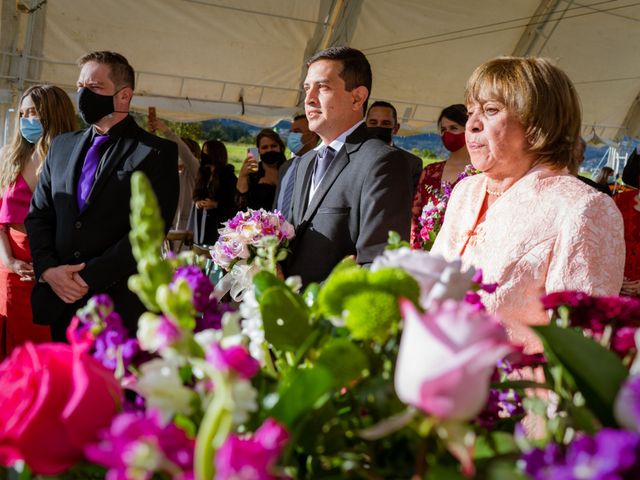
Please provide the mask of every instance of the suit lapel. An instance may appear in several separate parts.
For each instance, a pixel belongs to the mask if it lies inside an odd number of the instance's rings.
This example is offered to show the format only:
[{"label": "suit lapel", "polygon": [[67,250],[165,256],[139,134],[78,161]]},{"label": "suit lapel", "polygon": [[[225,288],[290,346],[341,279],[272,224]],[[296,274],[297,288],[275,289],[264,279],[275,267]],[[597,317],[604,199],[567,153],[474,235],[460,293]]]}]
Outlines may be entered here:
[{"label": "suit lapel", "polygon": [[293,211],[292,218],[294,221],[296,227],[301,224],[306,207],[313,169],[316,156],[316,152],[312,150],[306,154],[301,158],[300,163],[296,172],[296,176],[294,186],[293,201]]},{"label": "suit lapel", "polygon": [[328,193],[342,171],[347,166],[351,160],[351,155],[357,152],[365,141],[369,138],[367,127],[362,124],[348,136],[343,147],[339,151],[326,172],[311,201],[307,209],[303,209],[306,205],[311,183],[311,179],[316,155],[314,154],[308,161],[305,172],[304,183],[299,175],[296,180],[297,181],[296,188],[300,185],[302,192],[300,196],[296,196],[297,199],[301,198],[302,201],[299,206],[298,212],[299,216],[295,217],[298,225],[309,220],[315,213],[324,198]]},{"label": "suit lapel", "polygon": [[[347,144],[345,147],[341,149],[331,163],[316,190],[310,203],[303,216],[302,222],[308,221],[318,208],[320,204],[341,172],[349,164],[349,156],[347,152]],[[308,193],[309,188],[305,189]]]}]

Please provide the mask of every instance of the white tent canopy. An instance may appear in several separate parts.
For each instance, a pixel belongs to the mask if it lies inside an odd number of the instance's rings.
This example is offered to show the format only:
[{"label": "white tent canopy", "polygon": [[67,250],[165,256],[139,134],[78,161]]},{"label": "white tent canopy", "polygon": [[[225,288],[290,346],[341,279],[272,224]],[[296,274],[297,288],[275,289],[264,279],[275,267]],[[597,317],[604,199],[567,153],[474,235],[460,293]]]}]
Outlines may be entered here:
[{"label": "white tent canopy", "polygon": [[476,65],[499,55],[532,55],[548,57],[566,71],[575,83],[583,104],[583,135],[595,132],[602,138],[618,139],[624,136],[640,137],[640,2],[628,0],[419,0],[161,0],[0,0],[0,115],[16,102],[21,91],[33,83],[54,83],[74,93],[77,74],[76,59],[90,50],[115,50],[125,55],[137,71],[134,110],[156,105],[159,116],[176,120],[198,120],[220,117],[239,119],[259,125],[271,125],[304,109],[301,84],[307,71],[303,61],[316,51],[331,45],[350,45],[367,53],[374,75],[372,98],[390,101],[397,107],[404,131],[431,131],[442,107],[463,101],[464,84]]}]

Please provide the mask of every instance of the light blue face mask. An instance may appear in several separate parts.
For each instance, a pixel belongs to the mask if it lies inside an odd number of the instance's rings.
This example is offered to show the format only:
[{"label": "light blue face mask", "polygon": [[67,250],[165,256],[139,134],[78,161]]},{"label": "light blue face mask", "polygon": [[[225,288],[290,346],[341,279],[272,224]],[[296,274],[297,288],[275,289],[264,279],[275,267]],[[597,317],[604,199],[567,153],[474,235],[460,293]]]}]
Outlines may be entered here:
[{"label": "light blue face mask", "polygon": [[43,128],[41,123],[39,119],[34,117],[21,117],[20,120],[20,130],[21,134],[29,143],[34,144],[42,137],[43,133]]},{"label": "light blue face mask", "polygon": [[287,145],[293,154],[297,154],[302,149],[304,145],[301,139],[303,133],[297,132],[289,132],[287,139]]}]

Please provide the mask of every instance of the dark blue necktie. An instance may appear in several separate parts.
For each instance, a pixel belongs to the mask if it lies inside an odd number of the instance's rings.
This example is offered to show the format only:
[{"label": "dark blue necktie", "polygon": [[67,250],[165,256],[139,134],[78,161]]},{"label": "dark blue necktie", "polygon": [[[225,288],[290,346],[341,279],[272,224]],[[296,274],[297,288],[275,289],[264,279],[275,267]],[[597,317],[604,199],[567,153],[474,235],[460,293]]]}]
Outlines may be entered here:
[{"label": "dark blue necktie", "polygon": [[100,136],[96,135],[86,155],[78,183],[77,190],[77,201],[79,209],[82,209],[86,202],[94,182],[97,168],[101,157],[100,150],[101,146],[110,138],[107,136]]},{"label": "dark blue necktie", "polygon": [[335,151],[332,147],[325,145],[318,152],[315,165],[313,179],[314,186],[317,187],[320,183],[335,156]]}]

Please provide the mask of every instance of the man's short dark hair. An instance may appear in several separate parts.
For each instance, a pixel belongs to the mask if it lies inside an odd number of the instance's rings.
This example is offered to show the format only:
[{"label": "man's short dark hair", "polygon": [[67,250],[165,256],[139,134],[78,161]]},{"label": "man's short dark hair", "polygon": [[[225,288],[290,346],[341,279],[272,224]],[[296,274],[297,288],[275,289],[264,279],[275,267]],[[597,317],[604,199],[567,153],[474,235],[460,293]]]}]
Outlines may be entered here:
[{"label": "man's short dark hair", "polygon": [[293,117],[293,122],[294,122],[300,119],[307,119],[305,114],[303,113],[299,114],[298,114]]},{"label": "man's short dark hair", "polygon": [[77,63],[79,67],[83,67],[86,63],[91,62],[108,65],[110,68],[110,73],[109,77],[117,89],[127,86],[135,90],[135,75],[133,69],[125,57],[118,53],[110,51],[95,51],[84,55],[79,59]]},{"label": "man's short dark hair", "polygon": [[397,125],[398,123],[397,115],[397,111],[395,107],[390,103],[385,101],[375,101],[369,108],[368,113],[372,109],[376,107],[387,108],[391,109],[393,118],[394,120],[394,125]]},{"label": "man's short dark hair", "polygon": [[[372,85],[372,74],[371,67],[365,55],[359,50],[344,46],[338,47],[331,47],[316,53],[306,63],[307,67],[316,62],[322,60],[332,60],[342,62],[342,69],[339,73],[340,78],[344,79],[346,91],[351,91],[360,86],[366,87],[370,96]],[[363,112],[367,111],[368,96],[363,105]]]}]

